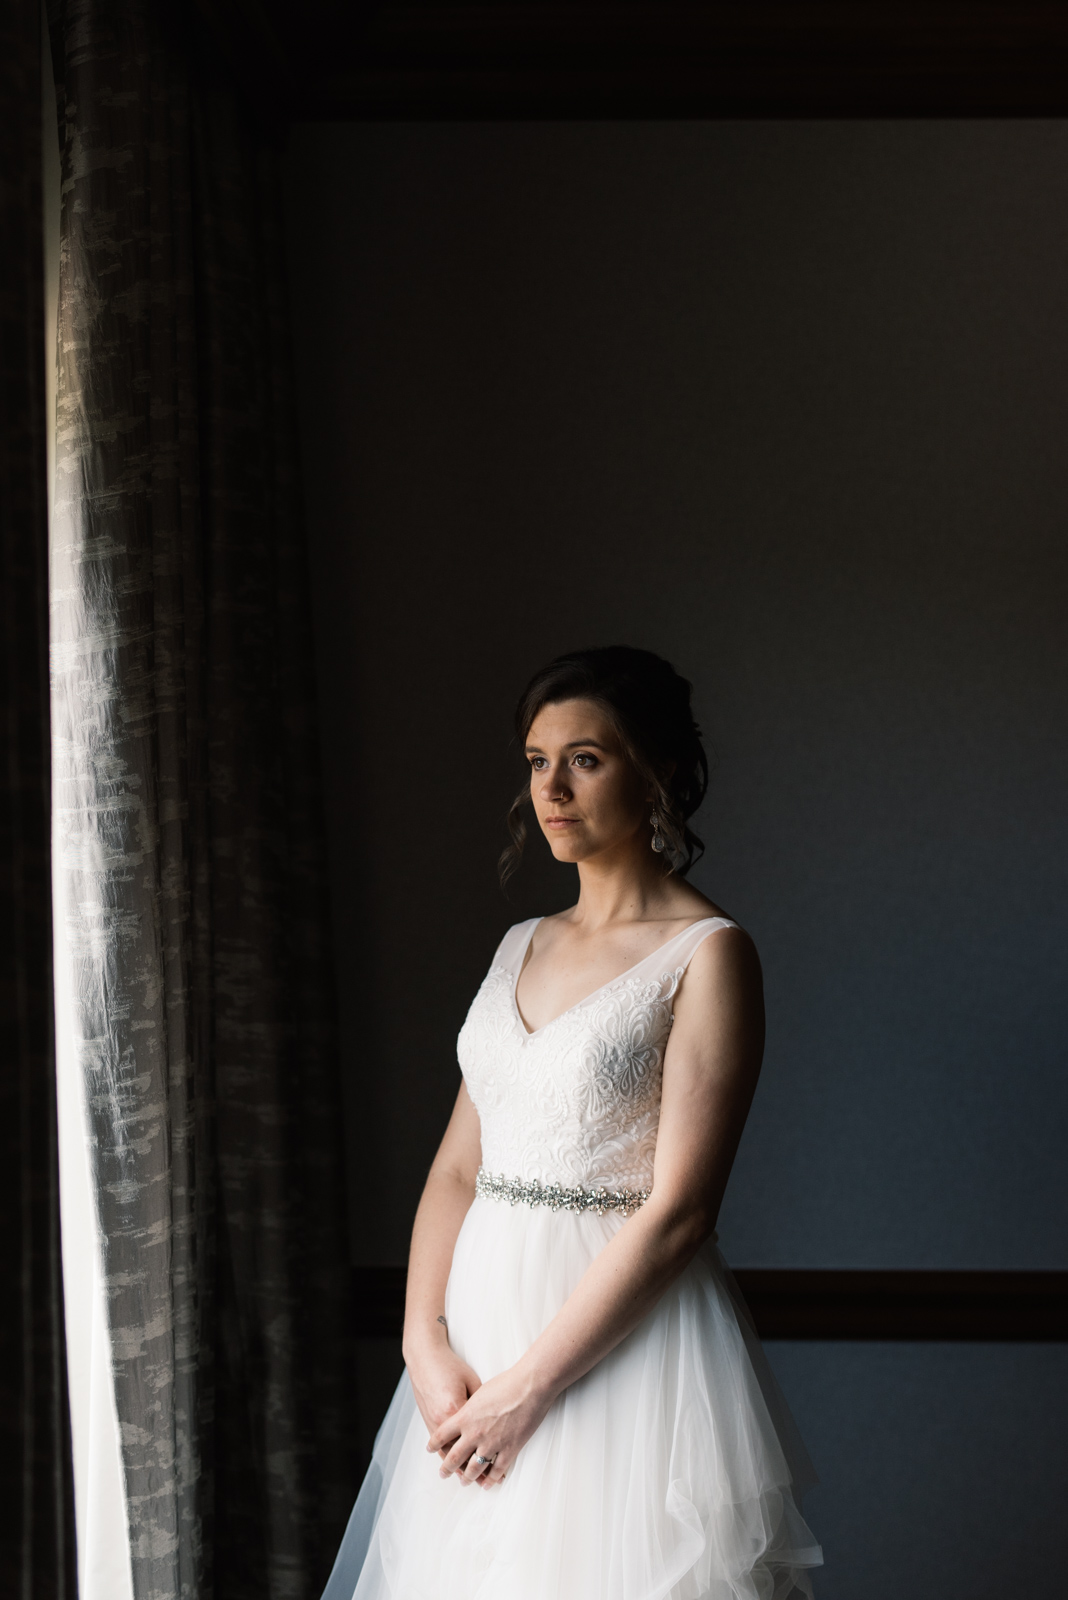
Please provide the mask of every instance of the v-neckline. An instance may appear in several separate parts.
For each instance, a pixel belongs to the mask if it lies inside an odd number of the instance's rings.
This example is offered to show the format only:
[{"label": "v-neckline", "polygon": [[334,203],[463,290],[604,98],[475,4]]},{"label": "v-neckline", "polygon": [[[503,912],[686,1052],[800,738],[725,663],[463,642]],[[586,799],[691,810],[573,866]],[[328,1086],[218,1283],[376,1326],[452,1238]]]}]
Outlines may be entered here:
[{"label": "v-neckline", "polygon": [[545,918],[541,916],[532,920],[530,929],[512,973],[511,994],[514,1016],[524,1039],[533,1039],[560,1020],[585,1005],[601,993],[626,979],[640,967],[660,954],[685,934],[705,922],[719,922],[729,926],[729,919],[715,916],[696,920],[653,951],[614,978],[601,985],[535,1029],[528,1029],[518,1004],[518,983],[537,928]]}]

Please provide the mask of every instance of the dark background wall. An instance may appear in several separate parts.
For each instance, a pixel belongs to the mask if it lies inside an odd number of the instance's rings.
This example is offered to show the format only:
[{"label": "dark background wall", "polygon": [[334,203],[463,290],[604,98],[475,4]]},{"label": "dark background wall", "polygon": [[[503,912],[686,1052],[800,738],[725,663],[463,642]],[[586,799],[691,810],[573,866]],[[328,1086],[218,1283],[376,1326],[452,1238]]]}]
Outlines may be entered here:
[{"label": "dark background wall", "polygon": [[[511,706],[528,673],[562,647],[624,640],[662,651],[690,677],[718,767],[700,823],[709,850],[694,879],[752,930],[764,959],[770,1019],[767,1067],[721,1220],[721,1242],[737,1266],[1068,1267],[1065,1139],[1067,674],[1063,637],[1068,576],[1068,128],[1059,123],[785,123],[297,126],[289,148],[291,255],[330,820],[358,1261],[401,1262],[419,1188],[458,1084],[453,1037],[501,932],[513,920],[568,903],[569,875],[537,853],[506,903],[494,883],[505,806],[522,770],[507,749]],[[1057,1517],[1049,1484],[1064,1476],[1068,1357],[1060,1350],[821,1345],[772,1352],[825,1478],[812,1510],[830,1557],[821,1596],[1022,1596],[1047,1578]],[[385,1348],[364,1351],[369,1427],[398,1357]],[[990,1555],[996,1506],[1012,1523]]]}]

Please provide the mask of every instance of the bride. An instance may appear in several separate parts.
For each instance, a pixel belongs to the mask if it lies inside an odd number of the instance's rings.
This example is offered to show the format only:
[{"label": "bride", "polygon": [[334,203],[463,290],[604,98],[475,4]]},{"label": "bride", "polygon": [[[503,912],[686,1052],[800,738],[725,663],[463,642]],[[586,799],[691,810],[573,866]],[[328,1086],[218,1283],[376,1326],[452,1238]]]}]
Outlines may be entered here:
[{"label": "bride", "polygon": [[762,980],[749,935],[684,880],[700,843],[687,824],[704,796],[708,771],[685,680],[655,654],[619,646],[564,655],[533,677],[517,708],[517,731],[531,777],[508,818],[514,844],[501,860],[505,875],[522,853],[528,804],[556,859],[578,867],[579,895],[571,910],[515,925],[504,937],[458,1037],[463,1083],[417,1210],[411,1247],[404,1334],[405,1371],[382,1429],[323,1600],[780,1600],[812,1594],[807,1571],[822,1556],[797,1507],[812,1470],[715,1243],[715,1222],[756,1084],[763,1047]]}]

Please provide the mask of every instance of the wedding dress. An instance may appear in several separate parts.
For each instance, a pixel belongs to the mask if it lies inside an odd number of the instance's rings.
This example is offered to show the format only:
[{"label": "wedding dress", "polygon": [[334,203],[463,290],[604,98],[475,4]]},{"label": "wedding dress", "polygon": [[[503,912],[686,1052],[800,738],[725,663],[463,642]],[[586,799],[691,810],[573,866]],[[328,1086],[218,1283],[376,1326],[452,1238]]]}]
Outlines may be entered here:
[{"label": "wedding dress", "polygon": [[[715,1243],[708,1242],[630,1335],[557,1399],[499,1486],[487,1491],[441,1478],[407,1375],[403,1375],[385,1420],[323,1600],[779,1600],[812,1595],[807,1570],[823,1560],[796,1498],[814,1481],[808,1459]],[[475,1197],[456,1241],[445,1306],[451,1346],[484,1380],[513,1364],[560,1309],[591,1262],[641,1204],[652,1184],[664,1050],[673,1019],[671,1002],[696,947],[730,922],[717,916],[693,924],[641,962],[537,1030],[528,1031],[516,1006],[515,986],[538,919],[518,925],[506,934],[459,1035],[459,1063],[481,1123],[482,1163]]]}]

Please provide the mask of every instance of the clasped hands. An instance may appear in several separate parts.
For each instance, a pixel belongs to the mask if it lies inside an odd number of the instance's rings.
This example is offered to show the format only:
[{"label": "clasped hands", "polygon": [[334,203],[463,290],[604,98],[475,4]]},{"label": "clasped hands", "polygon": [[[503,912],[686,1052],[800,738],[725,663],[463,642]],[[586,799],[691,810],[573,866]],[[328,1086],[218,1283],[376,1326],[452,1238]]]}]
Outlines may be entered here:
[{"label": "clasped hands", "polygon": [[420,1409],[430,1434],[426,1448],[440,1457],[440,1476],[458,1475],[463,1486],[475,1482],[488,1489],[501,1482],[550,1407],[551,1397],[544,1397],[518,1364],[482,1384],[476,1373],[451,1351],[439,1353],[411,1377]]}]

